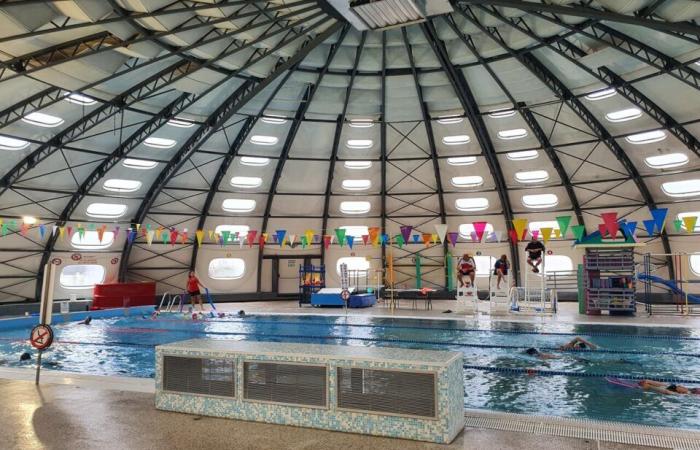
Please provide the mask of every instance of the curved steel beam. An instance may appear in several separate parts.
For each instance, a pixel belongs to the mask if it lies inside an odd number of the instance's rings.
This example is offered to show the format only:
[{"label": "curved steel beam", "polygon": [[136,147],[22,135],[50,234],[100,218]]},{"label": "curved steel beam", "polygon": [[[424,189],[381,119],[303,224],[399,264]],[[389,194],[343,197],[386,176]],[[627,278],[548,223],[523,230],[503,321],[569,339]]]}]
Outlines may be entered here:
[{"label": "curved steel beam", "polygon": [[[444,44],[439,38],[432,22],[428,21],[421,26],[424,33],[452,86],[460,102],[475,133],[492,176],[494,180],[508,230],[513,230],[513,212],[508,193],[507,187],[494,145],[489,135],[476,101],[461,71],[454,68],[451,63]],[[518,246],[509,238],[508,240],[511,252],[513,269],[516,284],[519,284],[519,263],[520,265]]]}]

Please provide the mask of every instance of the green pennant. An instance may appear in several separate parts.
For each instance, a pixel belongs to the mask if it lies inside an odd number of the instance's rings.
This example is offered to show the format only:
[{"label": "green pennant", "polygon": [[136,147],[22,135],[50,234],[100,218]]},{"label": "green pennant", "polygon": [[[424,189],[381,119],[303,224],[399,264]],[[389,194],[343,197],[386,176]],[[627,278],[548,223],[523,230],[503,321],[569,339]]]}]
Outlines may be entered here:
[{"label": "green pennant", "polygon": [[673,221],[674,227],[675,232],[680,232],[682,228],[683,224],[683,220],[681,219],[677,219]]},{"label": "green pennant", "polygon": [[306,248],[306,247],[308,244],[307,239],[305,235],[301,235],[300,238],[300,240],[302,248]]},{"label": "green pennant", "polygon": [[224,245],[225,244],[227,244],[229,240],[230,235],[230,231],[222,230],[221,233]]},{"label": "green pennant", "polygon": [[346,230],[342,228],[337,228],[336,227],[335,232],[338,242],[339,243],[341,247],[343,247],[345,242],[345,238]]},{"label": "green pennant", "polygon": [[577,241],[581,241],[585,232],[585,226],[583,225],[573,225],[575,226],[571,226],[572,233],[573,233],[575,238]]},{"label": "green pennant", "polygon": [[566,232],[568,231],[571,220],[571,216],[557,216],[556,219],[559,226],[559,228],[561,232],[561,237],[564,238],[566,237]]},{"label": "green pennant", "polygon": [[400,249],[401,249],[405,242],[403,236],[399,234],[394,237],[395,244],[396,243]]}]

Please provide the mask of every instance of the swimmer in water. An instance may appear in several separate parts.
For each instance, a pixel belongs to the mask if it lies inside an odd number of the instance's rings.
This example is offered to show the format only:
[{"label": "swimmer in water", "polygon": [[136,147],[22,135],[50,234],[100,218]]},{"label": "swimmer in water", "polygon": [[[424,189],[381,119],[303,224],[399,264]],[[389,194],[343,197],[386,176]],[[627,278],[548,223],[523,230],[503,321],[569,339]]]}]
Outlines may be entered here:
[{"label": "swimmer in water", "polygon": [[700,395],[700,388],[690,388],[677,384],[669,384],[652,380],[642,380],[637,383],[643,389],[667,395],[685,395],[689,394]]},{"label": "swimmer in water", "polygon": [[558,356],[555,355],[550,353],[544,353],[533,347],[529,347],[531,348],[526,349],[524,353],[529,356],[532,356],[537,357],[544,360],[551,359],[558,359]]},{"label": "swimmer in water", "polygon": [[90,325],[91,321],[92,321],[92,317],[91,316],[87,316],[83,322],[84,325]]},{"label": "swimmer in water", "polygon": [[580,337],[576,337],[569,342],[559,347],[560,350],[596,350],[598,347],[594,344]]}]

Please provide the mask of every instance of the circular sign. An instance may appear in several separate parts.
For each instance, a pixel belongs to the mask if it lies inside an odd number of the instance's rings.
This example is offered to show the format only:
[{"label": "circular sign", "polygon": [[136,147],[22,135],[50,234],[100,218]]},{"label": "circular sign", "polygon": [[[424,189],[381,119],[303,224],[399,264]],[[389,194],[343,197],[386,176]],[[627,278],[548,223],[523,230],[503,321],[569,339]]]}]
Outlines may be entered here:
[{"label": "circular sign", "polygon": [[111,264],[115,265],[116,264],[119,262],[119,258],[116,257],[111,259]]},{"label": "circular sign", "polygon": [[51,263],[55,265],[60,265],[62,264],[62,260],[59,258],[56,258],[52,259]]},{"label": "circular sign", "polygon": [[553,255],[553,251],[552,250],[548,250],[547,253],[547,255]]},{"label": "circular sign", "polygon": [[481,251],[477,251],[476,254],[477,256],[481,256],[482,254],[482,252]]},{"label": "circular sign", "polygon": [[71,257],[72,260],[77,261],[81,260],[82,257],[81,254],[75,253],[76,254],[72,254]]},{"label": "circular sign", "polygon": [[52,328],[48,325],[40,325],[35,326],[31,331],[30,336],[30,342],[33,347],[39,350],[43,350],[47,348],[52,344],[54,336]]},{"label": "circular sign", "polygon": [[345,290],[342,290],[341,295],[342,300],[347,301],[348,301],[350,297],[350,293],[347,289],[343,289]]}]

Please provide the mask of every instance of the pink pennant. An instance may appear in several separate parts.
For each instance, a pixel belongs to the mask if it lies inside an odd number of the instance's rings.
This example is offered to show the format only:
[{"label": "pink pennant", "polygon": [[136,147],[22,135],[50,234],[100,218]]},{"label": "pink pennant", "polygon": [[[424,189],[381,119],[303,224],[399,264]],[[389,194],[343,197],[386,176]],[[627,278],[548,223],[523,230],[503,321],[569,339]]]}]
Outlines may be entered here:
[{"label": "pink pennant", "polygon": [[473,226],[478,242],[482,241],[483,236],[487,226],[487,222],[479,221],[481,222],[473,222]]}]

